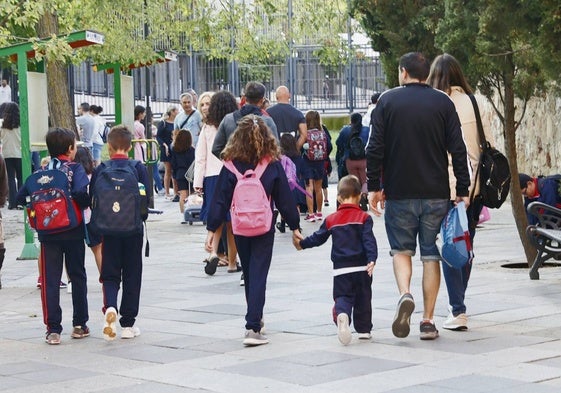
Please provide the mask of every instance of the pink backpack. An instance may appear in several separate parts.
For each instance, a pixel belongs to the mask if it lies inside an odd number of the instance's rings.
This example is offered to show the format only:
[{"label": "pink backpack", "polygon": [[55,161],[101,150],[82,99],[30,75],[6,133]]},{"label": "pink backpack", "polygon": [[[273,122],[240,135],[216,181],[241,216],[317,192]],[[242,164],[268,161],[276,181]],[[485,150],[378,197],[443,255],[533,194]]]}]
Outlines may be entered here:
[{"label": "pink backpack", "polygon": [[224,161],[224,166],[229,170],[236,175],[237,183],[234,189],[232,201],[230,210],[231,216],[232,229],[234,234],[249,237],[260,236],[270,231],[272,223],[272,212],[270,198],[268,198],[260,179],[262,175],[269,163],[269,158],[262,160],[254,170],[250,169],[246,171],[243,175],[239,172],[231,161]]}]

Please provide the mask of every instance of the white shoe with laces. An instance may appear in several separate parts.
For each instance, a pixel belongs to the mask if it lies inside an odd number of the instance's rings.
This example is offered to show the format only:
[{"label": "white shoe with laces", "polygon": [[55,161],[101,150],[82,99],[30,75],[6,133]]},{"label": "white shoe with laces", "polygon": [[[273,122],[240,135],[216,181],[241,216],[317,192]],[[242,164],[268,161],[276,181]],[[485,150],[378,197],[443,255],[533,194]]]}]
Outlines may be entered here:
[{"label": "white shoe with laces", "polygon": [[458,314],[460,315],[454,316],[451,311],[446,320],[443,324],[442,326],[444,329],[458,331],[466,330],[468,329],[467,322],[467,315],[464,313]]},{"label": "white shoe with laces", "polygon": [[141,333],[139,328],[135,326],[131,327],[123,327],[121,333],[121,338],[124,339],[131,339],[140,336]]}]

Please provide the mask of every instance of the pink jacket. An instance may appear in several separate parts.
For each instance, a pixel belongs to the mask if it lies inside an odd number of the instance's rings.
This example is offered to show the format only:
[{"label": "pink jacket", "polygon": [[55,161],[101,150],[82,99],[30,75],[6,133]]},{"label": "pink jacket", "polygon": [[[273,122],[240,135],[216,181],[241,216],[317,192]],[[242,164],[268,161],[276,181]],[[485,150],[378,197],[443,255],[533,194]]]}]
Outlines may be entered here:
[{"label": "pink jacket", "polygon": [[[136,142],[134,144],[134,159],[139,161],[144,162],[146,158],[145,149],[145,144]],[[134,128],[133,139],[146,139],[145,132],[145,128],[143,124],[138,121],[134,121]]]},{"label": "pink jacket", "polygon": [[193,187],[199,188],[203,187],[203,177],[217,176],[220,172],[223,165],[221,160],[218,159],[212,152],[213,143],[217,133],[217,127],[203,123],[195,151],[195,167]]}]

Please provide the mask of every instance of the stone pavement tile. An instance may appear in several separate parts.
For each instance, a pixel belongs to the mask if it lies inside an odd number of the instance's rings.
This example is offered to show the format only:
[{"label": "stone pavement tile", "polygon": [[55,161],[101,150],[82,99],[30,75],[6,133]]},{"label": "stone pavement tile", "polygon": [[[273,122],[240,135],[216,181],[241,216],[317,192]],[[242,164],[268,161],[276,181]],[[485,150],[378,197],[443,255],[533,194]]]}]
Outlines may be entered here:
[{"label": "stone pavement tile", "polygon": [[[329,352],[325,352],[321,354],[327,358],[320,363],[317,358],[315,362],[311,362],[313,355],[300,354],[299,356],[307,356],[308,362],[295,362],[288,357],[265,360],[230,367],[226,370],[238,374],[259,377],[265,377],[269,379],[305,386],[315,385],[381,371],[407,367],[408,363],[397,362],[374,358],[356,356],[343,358],[337,355],[337,359],[342,359],[335,363],[329,362]],[[321,353],[316,352],[315,356]]]},{"label": "stone pavement tile", "polygon": [[190,349],[181,349],[161,347],[150,345],[145,345],[138,343],[134,343],[134,345],[129,345],[112,348],[107,348],[99,353],[107,356],[123,358],[125,359],[157,363],[171,363],[187,359],[200,358],[212,355],[211,352],[188,350]]},{"label": "stone pavement tile", "polygon": [[[4,376],[0,376],[0,392],[8,391],[13,391],[18,388],[27,388],[31,385],[35,385],[28,381],[14,377]],[[37,381],[37,384],[40,384],[40,381]]]},{"label": "stone pavement tile", "polygon": [[[428,384],[423,384],[421,385],[416,385],[414,388],[414,393],[458,393],[463,391],[457,387],[446,387],[436,386]],[[410,386],[405,388],[403,388],[392,390],[388,390],[387,393],[411,393],[413,390]]]},{"label": "stone pavement tile", "polygon": [[[144,382],[138,382],[132,385],[120,386],[115,386],[122,390],[131,391],[135,393],[204,393],[204,392],[208,393],[210,391],[203,389],[192,389],[184,387],[170,385],[166,383]],[[114,387],[109,389],[99,390],[94,391],[97,393],[115,393],[116,389]]]},{"label": "stone pavement tile", "polygon": [[39,381],[43,384],[47,384],[55,382],[67,381],[71,380],[84,378],[93,376],[97,373],[87,370],[57,365],[59,366],[45,370],[25,372],[17,374],[17,378],[33,382]]},{"label": "stone pavement tile", "polygon": [[559,392],[559,385],[556,387],[549,386],[544,383],[534,383],[528,384],[517,385],[513,387],[507,388],[502,388],[497,390],[493,390],[493,393],[525,393],[529,392],[534,393],[555,393]]},{"label": "stone pavement tile", "polygon": [[481,373],[484,375],[502,377],[520,380],[526,382],[539,382],[556,378],[561,378],[561,369],[556,367],[549,367],[536,364],[520,363],[503,367],[485,370]]},{"label": "stone pavement tile", "polygon": [[[446,387],[452,389],[456,388],[456,391],[480,393],[487,392],[493,392],[499,389],[504,389],[509,390],[525,384],[519,381],[497,376],[465,375],[452,378],[444,378],[439,381],[435,381],[428,384],[429,386],[442,387]],[[527,392],[533,392],[533,390],[528,390]]]}]

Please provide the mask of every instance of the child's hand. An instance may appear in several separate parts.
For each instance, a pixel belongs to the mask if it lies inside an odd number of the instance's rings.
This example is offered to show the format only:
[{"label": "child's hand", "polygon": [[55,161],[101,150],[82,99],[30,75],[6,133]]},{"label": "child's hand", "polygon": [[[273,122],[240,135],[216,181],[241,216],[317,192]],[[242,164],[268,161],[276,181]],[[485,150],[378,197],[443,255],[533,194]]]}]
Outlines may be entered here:
[{"label": "child's hand", "polygon": [[293,244],[297,250],[302,250],[302,246],[301,248],[300,242],[303,238],[303,237],[299,230],[297,229],[293,231]]},{"label": "child's hand", "polygon": [[212,251],[212,247],[214,235],[214,232],[208,231],[207,236],[205,243],[205,249],[207,252],[211,252]]},{"label": "child's hand", "polygon": [[368,263],[366,271],[370,277],[372,276],[375,264],[376,263],[372,261]]}]

